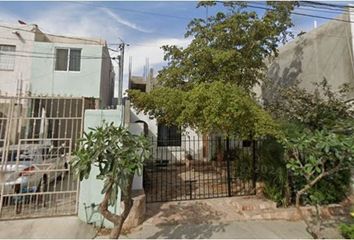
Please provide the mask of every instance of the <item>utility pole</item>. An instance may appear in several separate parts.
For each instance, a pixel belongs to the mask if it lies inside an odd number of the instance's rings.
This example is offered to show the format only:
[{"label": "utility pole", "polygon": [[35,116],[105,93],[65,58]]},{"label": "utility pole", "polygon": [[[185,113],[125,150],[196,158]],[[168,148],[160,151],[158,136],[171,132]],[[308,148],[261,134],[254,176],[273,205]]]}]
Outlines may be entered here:
[{"label": "utility pole", "polygon": [[124,59],[124,55],[125,45],[129,46],[122,41],[118,46],[118,49],[117,49],[119,53],[118,60],[119,73],[118,76],[118,92],[117,101],[117,105],[122,105],[122,97],[123,77]]}]

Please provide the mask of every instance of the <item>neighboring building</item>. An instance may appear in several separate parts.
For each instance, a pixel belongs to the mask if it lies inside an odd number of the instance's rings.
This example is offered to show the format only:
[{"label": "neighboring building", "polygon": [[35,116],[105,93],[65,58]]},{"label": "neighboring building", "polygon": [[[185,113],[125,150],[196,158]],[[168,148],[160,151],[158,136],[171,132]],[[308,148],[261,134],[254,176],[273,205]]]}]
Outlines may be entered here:
[{"label": "neighboring building", "polygon": [[[206,158],[207,154],[203,153],[202,136],[200,136],[192,129],[188,128],[182,132],[181,129],[175,126],[167,126],[157,122],[157,120],[141,112],[139,113],[131,106],[129,100],[126,100],[125,115],[125,124],[130,126],[133,131],[140,129],[140,131],[145,133],[146,136],[152,140],[154,149],[154,159],[161,159],[168,158],[167,155],[172,157],[175,160],[184,160],[187,154],[191,154],[195,158],[199,157],[202,158]],[[151,70],[147,77],[135,76],[130,76],[128,88],[139,90],[143,92],[148,92],[153,89],[156,82],[156,80],[153,76],[153,71]],[[193,147],[192,144],[196,144]]]},{"label": "neighboring building", "polygon": [[[264,99],[268,100],[274,97],[274,87],[290,86],[299,81],[301,87],[310,90],[314,89],[313,82],[320,82],[325,78],[335,91],[344,83],[350,84],[354,86],[354,61],[353,57],[354,25],[348,21],[354,22],[354,13],[349,14],[344,14],[338,17],[339,21],[332,20],[296,38],[279,49],[279,56],[269,65],[268,76],[272,82],[272,86],[262,90]],[[349,100],[354,98],[354,91],[351,91],[346,98]]]},{"label": "neighboring building", "polygon": [[4,25],[2,24],[0,28],[0,80],[1,92],[13,96],[27,92],[34,94],[47,95],[55,95],[79,97],[92,97],[96,99],[98,107],[107,107],[112,105],[114,82],[114,76],[113,67],[106,42],[100,39],[95,39],[61,36],[43,33],[36,25]]}]

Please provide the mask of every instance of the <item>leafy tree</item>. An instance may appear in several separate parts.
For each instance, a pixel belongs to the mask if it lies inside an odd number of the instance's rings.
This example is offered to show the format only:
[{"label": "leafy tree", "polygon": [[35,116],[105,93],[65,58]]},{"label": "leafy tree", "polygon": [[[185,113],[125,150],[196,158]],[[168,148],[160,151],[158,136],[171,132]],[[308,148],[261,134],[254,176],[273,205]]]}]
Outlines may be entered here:
[{"label": "leafy tree", "polygon": [[[330,177],[344,170],[350,170],[354,165],[354,139],[350,136],[342,135],[331,132],[327,130],[317,130],[313,132],[303,132],[299,137],[288,139],[284,142],[288,161],[287,166],[296,177],[303,178],[304,183],[300,188],[296,190],[296,205],[301,215],[300,205],[300,201],[303,194],[307,193],[317,184],[326,177]],[[320,214],[318,205],[323,199],[321,194],[313,194],[309,196],[312,203],[316,205],[317,213],[317,227],[315,228],[308,224],[312,232],[316,238],[319,237],[320,231]]]},{"label": "leafy tree", "polygon": [[298,83],[293,86],[286,88],[275,90],[274,95],[277,97],[266,103],[267,110],[272,113],[274,118],[280,119],[300,125],[312,131],[316,130],[327,129],[339,131],[349,130],[353,127],[354,112],[353,103],[347,102],[345,101],[348,91],[352,88],[346,84],[340,87],[337,93],[331,88],[326,79],[318,83],[314,83],[314,91],[309,91],[300,87]]},{"label": "leafy tree", "polygon": [[[168,66],[159,72],[158,79],[160,84],[166,87],[188,89],[199,83],[206,83],[216,81],[229,82],[241,87],[248,92],[258,83],[265,78],[266,66],[264,59],[277,54],[277,48],[282,41],[284,43],[291,34],[287,29],[293,25],[290,16],[291,12],[298,3],[289,1],[287,2],[267,2],[268,10],[261,16],[247,8],[247,3],[243,2],[223,2],[223,11],[218,11],[216,14],[205,19],[200,18],[194,19],[189,23],[185,37],[190,37],[193,39],[187,48],[181,48],[174,45],[170,46],[168,45],[162,47],[165,52],[164,59],[168,61]],[[202,2],[197,6],[211,6],[216,5],[219,1],[211,1],[207,2]]]},{"label": "leafy tree", "polygon": [[[132,183],[135,173],[141,174],[144,160],[150,158],[150,148],[149,143],[145,137],[131,134],[126,128],[120,127],[115,127],[113,123],[109,124],[105,123],[102,127],[91,128],[89,133],[84,133],[84,137],[80,141],[79,149],[75,153],[75,157],[71,163],[74,170],[79,176],[81,180],[89,177],[92,166],[99,167],[99,173],[96,178],[105,182],[102,191],[104,197],[99,207],[100,212],[105,218],[113,223],[114,227],[111,232],[110,238],[118,238],[123,224],[129,213],[133,205],[132,194]],[[114,214],[108,210],[108,206],[115,206],[117,199],[118,190],[121,189],[124,206],[123,212],[119,215]]]},{"label": "leafy tree", "polygon": [[313,132],[304,132],[299,137],[286,140],[284,143],[287,152],[288,162],[287,167],[292,171],[295,176],[299,176],[305,178],[306,182],[303,187],[296,192],[296,206],[300,206],[301,196],[322,179],[345,169],[350,169],[354,164],[354,140],[351,136],[339,135],[325,130],[317,131]]},{"label": "leafy tree", "polygon": [[271,116],[260,107],[252,98],[236,85],[229,83],[214,82],[212,83],[201,83],[197,85],[189,91],[185,91],[178,89],[173,89],[166,87],[159,87],[148,94],[142,94],[138,91],[130,91],[130,97],[134,103],[134,106],[139,110],[156,118],[159,122],[172,123],[181,126],[189,126],[203,133],[221,133],[225,135],[235,135],[246,138],[253,137],[255,138],[266,135],[270,135],[280,137],[281,134],[276,123],[272,120]]},{"label": "leafy tree", "polygon": [[335,93],[325,79],[321,82],[316,84],[312,92],[301,88],[297,85],[282,89],[278,92],[277,97],[268,102],[267,109],[271,111],[274,116],[287,124],[283,124],[285,137],[282,142],[285,149],[285,158],[287,161],[287,167],[294,177],[293,186],[296,196],[295,202],[300,214],[302,214],[300,207],[301,202],[308,202],[316,206],[317,212],[317,225],[315,228],[305,220],[315,237],[319,237],[320,218],[319,211],[319,204],[333,200],[339,200],[338,195],[343,196],[343,188],[338,186],[335,193],[330,193],[331,187],[337,180],[339,175],[348,178],[340,184],[348,190],[350,175],[350,169],[354,164],[353,153],[354,155],[354,140],[351,136],[354,119],[352,104],[345,102],[345,95],[349,88],[345,86]]},{"label": "leafy tree", "polygon": [[[168,65],[160,71],[157,77],[159,86],[148,93],[142,93],[138,91],[129,91],[128,93],[136,109],[149,114],[161,122],[183,126],[190,126],[204,133],[238,134],[250,138],[268,134],[277,135],[276,126],[269,115],[262,110],[251,97],[253,87],[265,78],[266,66],[263,59],[277,54],[278,45],[286,40],[290,33],[287,29],[292,26],[290,14],[297,2],[267,2],[269,9],[260,17],[255,11],[250,11],[245,2],[223,2],[223,10],[206,19],[194,19],[189,23],[185,37],[192,37],[192,42],[185,48],[174,46],[162,46],[165,53],[164,59],[168,61]],[[198,6],[213,6],[220,2],[214,1],[198,3]]]}]

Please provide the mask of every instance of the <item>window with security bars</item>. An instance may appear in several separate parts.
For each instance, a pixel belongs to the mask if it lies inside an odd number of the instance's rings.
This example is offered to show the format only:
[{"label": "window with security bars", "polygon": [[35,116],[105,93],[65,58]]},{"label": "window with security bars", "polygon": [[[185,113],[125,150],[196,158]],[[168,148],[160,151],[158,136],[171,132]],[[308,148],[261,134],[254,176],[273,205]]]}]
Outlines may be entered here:
[{"label": "window with security bars", "polygon": [[61,49],[56,49],[56,59],[55,70],[58,71],[80,71],[81,65],[81,49],[73,49],[69,48],[67,49],[63,49],[59,48]]},{"label": "window with security bars", "polygon": [[158,137],[157,142],[158,146],[181,146],[181,133],[180,128],[179,128],[175,126],[169,126],[162,124],[158,124]]},{"label": "window with security bars", "polygon": [[0,45],[0,70],[14,70],[15,62],[15,56],[16,46],[8,45]]}]

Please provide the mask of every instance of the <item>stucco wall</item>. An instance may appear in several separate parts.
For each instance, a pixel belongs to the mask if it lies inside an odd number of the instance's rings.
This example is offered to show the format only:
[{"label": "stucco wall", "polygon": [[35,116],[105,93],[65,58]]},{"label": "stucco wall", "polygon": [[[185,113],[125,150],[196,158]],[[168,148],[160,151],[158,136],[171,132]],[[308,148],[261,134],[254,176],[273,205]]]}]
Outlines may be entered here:
[{"label": "stucco wall", "polygon": [[[39,42],[35,42],[33,48],[33,52],[42,52],[50,54],[51,56],[55,56],[55,49],[60,47],[69,48],[82,48],[81,57],[81,68],[79,72],[55,71],[55,58],[34,58],[32,64],[32,69],[31,92],[38,94],[53,94],[57,95],[70,96],[70,95],[80,97],[82,96],[100,98],[101,65],[102,47],[101,45],[92,45],[70,44],[57,43]],[[97,57],[94,59],[86,57]]]},{"label": "stucco wall", "polygon": [[[268,77],[273,81],[273,87],[280,86],[288,86],[293,84],[297,81],[300,81],[300,86],[310,90],[314,89],[313,82],[321,82],[325,77],[335,90],[344,83],[349,83],[354,84],[354,80],[352,56],[352,36],[350,23],[337,21],[329,21],[329,22],[298,37],[289,43],[279,49],[279,56],[269,65]],[[274,93],[273,88],[263,89],[263,95],[267,98],[271,98]],[[348,20],[348,15],[341,15],[340,18],[344,20]],[[354,96],[353,91],[348,98]]]},{"label": "stucco wall", "polygon": [[138,121],[142,121],[146,123],[148,127],[148,138],[153,141],[155,151],[153,151],[153,155],[154,159],[159,159],[161,160],[165,158],[167,153],[171,156],[173,160],[177,161],[184,160],[186,154],[191,154],[195,160],[199,155],[199,157],[203,156],[202,151],[203,147],[201,143],[202,137],[197,134],[193,129],[189,128],[185,129],[182,133],[182,141],[180,147],[174,146],[169,147],[167,146],[157,146],[157,142],[158,128],[156,119],[150,119],[149,116],[142,113],[138,113],[131,107],[130,118],[130,122],[134,123]]},{"label": "stucco wall", "polygon": [[[31,56],[34,40],[34,33],[29,31],[33,28],[30,26],[22,26],[22,27],[15,25],[16,26],[9,25],[9,27],[15,27],[20,29],[15,31],[17,31],[19,35],[14,34],[15,29],[0,28],[0,45],[16,45],[16,52],[15,63],[14,70],[0,70],[0,90],[2,94],[6,93],[11,96],[15,96],[18,88],[19,91],[21,88],[23,93],[28,89],[29,85],[29,81],[31,76],[31,68],[28,66],[31,66],[31,57],[26,57],[27,55]],[[22,83],[22,87],[17,85]]]},{"label": "stucco wall", "polygon": [[[98,204],[102,201],[103,197],[101,193],[103,186],[103,181],[96,179],[97,174],[98,176],[99,171],[97,167],[93,167],[90,174],[89,178],[84,180],[80,184],[79,202],[78,211],[78,215],[81,220],[85,222],[95,224],[93,225],[99,226],[112,227],[112,223],[108,221],[103,219],[98,209]],[[84,128],[84,132],[88,132],[90,127],[96,127],[102,125],[103,121],[104,120],[108,122],[114,122],[115,125],[118,126],[122,123],[122,110],[119,106],[117,110],[85,110]],[[119,213],[121,210],[119,206],[120,200],[120,191],[117,197],[117,205],[109,208],[112,212]]]},{"label": "stucco wall", "polygon": [[102,51],[101,74],[100,92],[101,106],[105,107],[112,105],[112,101],[114,92],[114,76],[113,67],[109,53],[107,48],[103,46]]}]

